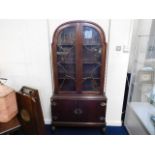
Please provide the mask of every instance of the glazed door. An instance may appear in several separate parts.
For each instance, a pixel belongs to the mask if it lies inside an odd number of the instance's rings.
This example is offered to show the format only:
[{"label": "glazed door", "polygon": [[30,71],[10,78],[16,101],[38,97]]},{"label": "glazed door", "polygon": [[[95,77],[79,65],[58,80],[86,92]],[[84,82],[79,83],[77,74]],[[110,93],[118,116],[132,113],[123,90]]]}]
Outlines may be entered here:
[{"label": "glazed door", "polygon": [[54,75],[55,83],[55,87],[56,93],[89,93],[102,94],[103,90],[102,91],[104,78],[105,55],[105,41],[104,34],[98,26],[92,24],[86,23],[73,23],[71,24],[66,24],[62,26],[56,31],[53,44],[53,60],[55,68],[54,67],[55,72]]},{"label": "glazed door", "polygon": [[55,61],[56,66],[55,70],[56,70],[55,80],[56,84],[56,90],[60,92],[63,91],[63,92],[70,91],[76,91],[76,64],[75,62],[76,58],[76,54],[75,49],[76,51],[76,44],[75,46],[76,40],[76,26],[72,25],[68,26],[65,26],[67,27],[61,29],[60,32],[57,33],[57,36],[55,42],[53,46],[54,46],[53,48],[56,52],[55,51],[53,57],[53,61]]},{"label": "glazed door", "polygon": [[102,57],[102,42],[101,40],[99,31],[94,27],[86,24],[83,24],[82,27],[82,82],[81,91],[84,92],[98,92],[102,91],[101,88],[102,86],[103,88],[101,81],[101,75]]}]

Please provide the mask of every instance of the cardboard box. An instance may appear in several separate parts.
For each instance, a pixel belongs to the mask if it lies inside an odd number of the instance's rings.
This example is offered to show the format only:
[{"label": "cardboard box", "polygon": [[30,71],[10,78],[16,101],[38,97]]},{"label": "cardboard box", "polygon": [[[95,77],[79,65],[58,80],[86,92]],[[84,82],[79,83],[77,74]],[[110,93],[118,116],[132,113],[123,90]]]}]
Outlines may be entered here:
[{"label": "cardboard box", "polygon": [[1,85],[0,83],[0,122],[4,122],[3,123],[10,121],[18,112],[17,104],[16,99],[15,91],[12,89],[4,85]]}]

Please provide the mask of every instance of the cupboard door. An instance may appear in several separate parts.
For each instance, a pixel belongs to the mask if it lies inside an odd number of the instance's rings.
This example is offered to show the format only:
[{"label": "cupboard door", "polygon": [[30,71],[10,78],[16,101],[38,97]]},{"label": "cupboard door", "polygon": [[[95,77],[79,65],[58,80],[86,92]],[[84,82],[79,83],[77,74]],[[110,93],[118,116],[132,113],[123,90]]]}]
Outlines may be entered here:
[{"label": "cupboard door", "polygon": [[61,30],[58,36],[56,47],[57,66],[57,70],[58,74],[57,77],[58,83],[58,87],[59,91],[75,91],[76,89],[76,83],[75,81],[76,77],[75,72],[76,74],[76,68],[75,64],[76,54],[75,49],[76,49],[75,45],[76,39],[76,27],[74,26],[70,26]]},{"label": "cupboard door", "polygon": [[74,101],[70,100],[53,100],[52,103],[52,117],[53,121],[57,121],[64,122],[62,121],[71,122],[76,122],[80,119],[78,119],[77,108],[77,102],[73,100]]},{"label": "cupboard door", "polygon": [[99,32],[93,27],[87,26],[83,26],[82,29],[82,65],[83,63],[82,70],[83,70],[82,77],[82,91],[100,91],[101,84],[100,81],[101,73],[100,75],[101,66],[102,48],[100,36]]},{"label": "cupboard door", "polygon": [[106,103],[101,101],[95,101],[89,100],[91,101],[80,101],[78,102],[79,112],[80,110],[79,116],[80,122],[105,122],[105,117]]}]

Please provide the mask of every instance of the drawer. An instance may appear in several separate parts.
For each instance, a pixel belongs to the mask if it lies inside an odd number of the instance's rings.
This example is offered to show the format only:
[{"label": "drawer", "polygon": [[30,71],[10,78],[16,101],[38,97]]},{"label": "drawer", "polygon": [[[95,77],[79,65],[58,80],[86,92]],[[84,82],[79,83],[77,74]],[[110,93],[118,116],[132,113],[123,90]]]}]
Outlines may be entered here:
[{"label": "drawer", "polygon": [[105,122],[105,117],[106,107],[106,103],[102,101],[86,100],[88,101],[78,101],[78,105],[80,113],[79,118],[80,122]]},{"label": "drawer", "polygon": [[78,122],[79,120],[79,118],[77,114],[76,115],[76,110],[78,106],[77,105],[77,101],[71,100],[53,100],[52,103],[52,120],[54,121],[58,121],[62,122],[60,121],[64,122],[62,121],[69,122]]}]

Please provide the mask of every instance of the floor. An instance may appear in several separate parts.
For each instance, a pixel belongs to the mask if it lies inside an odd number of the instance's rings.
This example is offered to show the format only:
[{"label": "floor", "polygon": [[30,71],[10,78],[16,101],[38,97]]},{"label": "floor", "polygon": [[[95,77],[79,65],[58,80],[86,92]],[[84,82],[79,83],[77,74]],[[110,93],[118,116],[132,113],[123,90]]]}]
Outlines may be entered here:
[{"label": "floor", "polygon": [[46,125],[47,133],[49,135],[128,135],[128,133],[125,127],[123,126],[119,127],[113,126],[107,126],[105,134],[102,132],[100,128],[59,128],[61,127],[57,128],[55,129],[57,130],[53,131],[52,132],[51,127],[50,125]]}]

